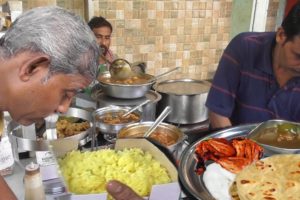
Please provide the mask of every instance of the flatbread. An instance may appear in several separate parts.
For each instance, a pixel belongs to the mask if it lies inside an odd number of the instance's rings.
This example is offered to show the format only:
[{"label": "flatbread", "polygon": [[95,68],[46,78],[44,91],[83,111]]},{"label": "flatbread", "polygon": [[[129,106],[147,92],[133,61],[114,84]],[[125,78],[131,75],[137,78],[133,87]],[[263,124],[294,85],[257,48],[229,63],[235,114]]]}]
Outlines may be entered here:
[{"label": "flatbread", "polygon": [[232,200],[240,200],[237,189],[237,185],[235,180],[230,187],[229,189],[229,193],[231,197]]},{"label": "flatbread", "polygon": [[[236,187],[238,195],[241,200],[298,200],[300,199],[300,155],[294,154],[283,154],[279,155],[275,155],[267,158],[263,160],[258,161],[244,168],[236,177]],[[233,195],[236,193],[233,185],[229,192]]]}]

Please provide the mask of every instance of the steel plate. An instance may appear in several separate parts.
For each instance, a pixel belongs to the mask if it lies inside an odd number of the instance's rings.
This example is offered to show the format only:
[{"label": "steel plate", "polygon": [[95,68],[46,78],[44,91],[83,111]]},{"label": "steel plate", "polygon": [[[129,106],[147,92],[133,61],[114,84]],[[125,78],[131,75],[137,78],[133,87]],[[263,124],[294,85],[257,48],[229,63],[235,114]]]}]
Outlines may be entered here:
[{"label": "steel plate", "polygon": [[197,199],[202,200],[215,200],[212,196],[208,191],[205,186],[203,180],[202,175],[200,176],[195,173],[196,161],[194,155],[196,146],[202,141],[211,138],[223,138],[232,139],[232,138],[245,136],[254,128],[259,124],[252,124],[250,125],[244,125],[231,128],[216,132],[210,135],[200,139],[189,146],[183,151],[181,155],[180,160],[178,171],[180,180],[184,188],[192,195]]}]

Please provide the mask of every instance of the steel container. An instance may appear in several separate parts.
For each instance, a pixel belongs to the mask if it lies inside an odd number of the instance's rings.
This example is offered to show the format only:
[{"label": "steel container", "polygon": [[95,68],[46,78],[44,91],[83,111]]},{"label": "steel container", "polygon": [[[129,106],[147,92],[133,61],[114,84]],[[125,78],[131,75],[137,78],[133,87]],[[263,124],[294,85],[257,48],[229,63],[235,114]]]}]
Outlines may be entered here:
[{"label": "steel container", "polygon": [[[171,137],[177,141],[173,144],[168,146],[164,146],[172,153],[176,153],[174,152],[178,150],[178,148],[181,144],[186,138],[186,137],[180,129],[173,125],[165,123],[161,123],[156,129],[155,132],[161,132],[166,133]],[[153,121],[150,121],[146,122],[136,123],[128,125],[121,129],[118,135],[119,138],[141,137],[143,137],[144,133],[149,129],[154,122]],[[165,145],[160,144],[163,146]]]},{"label": "steel container", "polygon": [[100,84],[102,89],[105,94],[111,97],[125,99],[131,99],[143,97],[151,88],[154,83],[155,83],[154,76],[147,74],[145,74],[145,76],[149,76],[150,81],[143,84],[134,84],[130,85],[128,84],[108,83],[101,81],[101,77],[110,77],[110,73],[104,73],[98,78],[99,84]]},{"label": "steel container", "polygon": [[123,99],[113,98],[106,95],[104,93],[99,85],[98,85],[92,88],[92,94],[91,96],[94,101],[97,102],[97,107],[100,108],[106,107],[112,105],[126,107],[133,107],[138,105],[148,99],[152,101],[150,102],[138,109],[141,113],[142,117],[141,121],[154,121],[156,117],[156,110],[157,104],[161,99],[161,95],[157,92],[150,90],[142,97],[134,99]]},{"label": "steel container", "polygon": [[[101,117],[102,117],[107,114],[111,114],[113,115],[121,111],[126,112],[130,110],[130,107],[111,106],[107,106],[96,110],[92,113],[94,120],[94,125],[99,129],[100,133],[104,134],[104,139],[108,140],[106,141],[114,142],[119,131],[124,127],[129,124],[135,123],[136,121],[125,123],[111,124],[101,121]],[[138,111],[136,111],[132,112],[140,116],[140,120],[141,118],[141,113]]]},{"label": "steel container", "polygon": [[156,83],[153,88],[162,95],[162,100],[158,103],[157,112],[158,115],[166,106],[170,106],[172,108],[172,112],[168,115],[165,121],[173,123],[182,124],[193,124],[197,123],[202,122],[208,119],[208,111],[205,104],[210,86],[210,84],[208,81],[204,81],[191,79],[174,79]]},{"label": "steel container", "polygon": [[[275,154],[299,154],[300,152],[300,144],[299,140],[300,136],[300,123],[285,120],[277,119],[272,119],[274,120],[269,120],[261,123],[250,132],[247,136],[249,138],[255,141],[259,144],[264,147],[265,151],[266,152],[270,155]],[[281,140],[282,143],[288,146],[293,143],[297,142],[297,145],[294,147],[284,147],[273,144],[264,143],[257,138],[257,136],[264,137],[270,137],[270,133],[272,135],[271,140],[279,141],[280,140],[277,129],[278,125],[281,125],[289,127],[293,127],[293,132],[289,133],[295,137],[294,139],[291,138],[287,140]],[[268,133],[268,132],[265,131],[270,128],[275,129]],[[285,134],[282,136],[286,136]]]},{"label": "steel container", "polygon": [[[27,127],[20,125],[13,121],[8,124],[7,128],[9,135],[10,141],[12,144],[15,158],[18,158],[18,151],[50,151],[49,147],[50,145],[54,148],[56,152],[63,153],[72,150],[76,149],[80,146],[84,145],[91,139],[90,135],[91,131],[91,127],[87,130],[72,136],[53,140],[49,140],[37,138],[32,138],[28,137],[25,133]],[[77,108],[69,108],[65,114],[58,114],[61,116],[67,116],[80,118],[86,120],[90,122],[92,128],[92,117],[91,113],[85,110]],[[49,127],[49,129],[53,129],[53,127]],[[52,130],[56,132],[56,129]]]}]

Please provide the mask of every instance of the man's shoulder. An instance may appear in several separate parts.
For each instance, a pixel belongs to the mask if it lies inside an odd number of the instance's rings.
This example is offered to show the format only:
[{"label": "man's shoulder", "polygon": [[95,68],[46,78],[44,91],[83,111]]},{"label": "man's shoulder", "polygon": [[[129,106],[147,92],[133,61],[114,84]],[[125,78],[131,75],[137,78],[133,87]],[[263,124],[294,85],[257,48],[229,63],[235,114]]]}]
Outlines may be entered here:
[{"label": "man's shoulder", "polygon": [[267,42],[272,40],[275,39],[276,32],[242,32],[235,36],[233,39],[234,40],[242,41],[244,43],[263,44]]}]

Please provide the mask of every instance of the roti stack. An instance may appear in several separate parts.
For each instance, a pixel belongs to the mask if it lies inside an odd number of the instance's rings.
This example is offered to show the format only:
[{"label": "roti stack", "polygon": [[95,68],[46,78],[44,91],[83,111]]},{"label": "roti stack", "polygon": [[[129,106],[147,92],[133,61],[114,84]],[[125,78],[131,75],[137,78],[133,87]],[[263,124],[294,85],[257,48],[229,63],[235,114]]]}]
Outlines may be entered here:
[{"label": "roti stack", "polygon": [[241,171],[236,177],[235,181],[229,189],[232,199],[236,200],[240,199],[241,200],[300,200],[300,155],[294,154],[281,154],[279,155],[275,155],[256,162],[248,166]]}]

